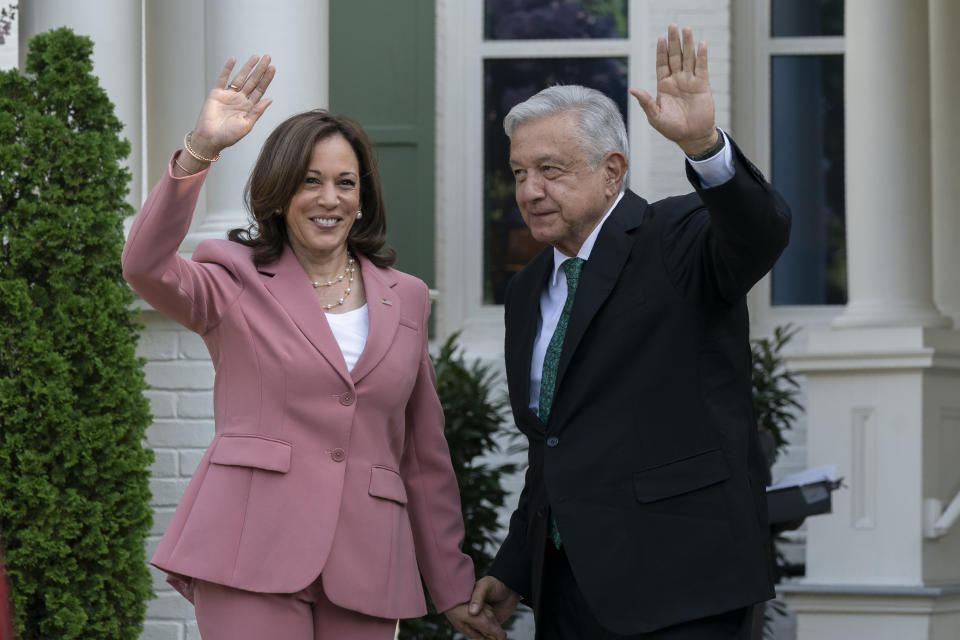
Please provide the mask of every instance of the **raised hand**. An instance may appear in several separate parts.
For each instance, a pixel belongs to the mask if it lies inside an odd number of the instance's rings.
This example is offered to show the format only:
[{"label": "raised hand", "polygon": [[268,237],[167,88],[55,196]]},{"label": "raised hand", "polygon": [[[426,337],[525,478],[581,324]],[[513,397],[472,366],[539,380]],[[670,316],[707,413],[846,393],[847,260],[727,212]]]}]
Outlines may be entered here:
[{"label": "raised hand", "polygon": [[630,93],[635,96],[652,126],[666,138],[676,143],[689,155],[700,153],[710,148],[716,140],[718,135],[715,128],[714,105],[709,80],[706,43],[701,41],[695,50],[691,28],[682,29],[682,46],[678,25],[669,25],[667,38],[658,38],[656,56],[657,96],[655,99],[643,89],[630,89]]},{"label": "raised hand", "polygon": [[224,66],[205,102],[192,132],[190,144],[192,149],[207,158],[212,158],[223,149],[233,145],[250,132],[256,122],[273,100],[263,97],[275,74],[275,67],[271,66],[269,56],[260,57],[253,55],[240,69],[234,77],[229,80],[237,59],[231,57]]}]

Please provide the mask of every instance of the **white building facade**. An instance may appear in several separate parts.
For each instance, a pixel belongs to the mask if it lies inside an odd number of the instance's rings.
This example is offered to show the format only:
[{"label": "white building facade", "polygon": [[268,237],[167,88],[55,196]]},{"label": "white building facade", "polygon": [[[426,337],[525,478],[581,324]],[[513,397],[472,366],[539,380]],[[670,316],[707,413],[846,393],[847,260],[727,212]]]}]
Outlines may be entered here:
[{"label": "white building facade", "polygon": [[[847,486],[834,494],[834,513],[809,519],[805,529],[791,534],[793,554],[806,559],[806,576],[780,589],[796,615],[799,640],[880,639],[952,639],[960,637],[960,530],[951,526],[950,504],[960,489],[960,331],[960,216],[954,204],[960,201],[960,122],[955,115],[960,99],[960,45],[952,36],[960,26],[960,3],[949,0],[628,0],[608,3],[621,10],[611,33],[601,37],[542,37],[530,31],[498,38],[492,0],[409,0],[432,5],[433,27],[433,248],[436,338],[459,330],[468,355],[501,364],[503,352],[502,306],[498,305],[496,272],[514,269],[508,211],[492,215],[490,161],[490,95],[513,66],[558,73],[554,60],[606,65],[625,84],[654,90],[654,44],[670,22],[693,26],[696,38],[708,41],[718,121],[777,186],[789,192],[795,218],[791,252],[749,295],[754,336],[790,322],[802,329],[790,347],[790,364],[806,377],[806,412],[791,436],[792,446],[773,474],[833,463]],[[0,49],[0,62],[21,64],[29,36],[64,24],[94,39],[94,69],[115,105],[132,145],[130,203],[138,209],[193,121],[225,59],[270,52],[279,72],[269,91],[275,101],[248,139],[225,152],[207,180],[184,251],[246,222],[240,193],[267,132],[288,115],[335,102],[330,89],[338,64],[329,51],[334,0],[20,0],[19,35]],[[141,304],[146,328],[141,339],[154,422],[147,435],[156,457],[151,484],[155,522],[146,551],[151,554],[213,433],[213,369],[200,338]],[[649,199],[688,191],[680,152],[649,129],[637,104],[624,100],[631,144],[630,187]],[[150,602],[143,638],[166,640],[199,639],[191,607],[153,570],[157,598]],[[510,637],[533,638],[528,620]],[[492,238],[504,238],[505,257],[498,258]],[[827,8],[811,19],[809,4]]]}]

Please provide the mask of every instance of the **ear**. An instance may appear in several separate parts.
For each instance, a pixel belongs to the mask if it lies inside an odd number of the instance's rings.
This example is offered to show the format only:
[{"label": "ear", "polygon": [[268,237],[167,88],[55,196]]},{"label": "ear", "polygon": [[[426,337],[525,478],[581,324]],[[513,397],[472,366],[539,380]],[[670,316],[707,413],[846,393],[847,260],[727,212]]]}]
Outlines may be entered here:
[{"label": "ear", "polygon": [[603,171],[605,184],[605,192],[608,197],[614,196],[620,192],[622,183],[627,170],[628,163],[626,158],[621,152],[609,152],[601,163],[600,170]]}]

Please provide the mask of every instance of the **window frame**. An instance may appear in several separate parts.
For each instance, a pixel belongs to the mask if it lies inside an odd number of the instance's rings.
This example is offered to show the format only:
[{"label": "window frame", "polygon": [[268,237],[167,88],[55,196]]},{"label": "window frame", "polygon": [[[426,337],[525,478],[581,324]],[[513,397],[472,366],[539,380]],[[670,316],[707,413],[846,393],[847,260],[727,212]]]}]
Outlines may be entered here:
[{"label": "window frame", "polygon": [[[771,32],[771,1],[737,0],[733,6],[733,122],[737,141],[751,159],[766,175],[770,175],[771,163],[771,123],[772,119],[771,88],[772,58],[776,55],[845,55],[845,36],[772,37]],[[748,303],[755,335],[771,334],[774,327],[790,323],[804,327],[827,327],[844,309],[846,305],[772,305],[772,276],[768,273],[748,294]]]}]

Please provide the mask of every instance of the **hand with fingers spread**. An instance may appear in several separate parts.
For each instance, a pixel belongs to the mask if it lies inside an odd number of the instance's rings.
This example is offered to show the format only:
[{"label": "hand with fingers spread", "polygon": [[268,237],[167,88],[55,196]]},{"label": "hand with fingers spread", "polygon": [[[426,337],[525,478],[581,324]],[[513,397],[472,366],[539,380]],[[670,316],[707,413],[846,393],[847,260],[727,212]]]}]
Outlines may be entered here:
[{"label": "hand with fingers spread", "polygon": [[189,134],[187,153],[177,160],[180,167],[189,173],[202,169],[224,149],[233,145],[250,132],[258,119],[272,103],[272,99],[263,97],[277,70],[270,63],[270,57],[253,55],[240,69],[234,77],[229,80],[237,59],[232,57],[227,61],[206,99],[193,129]]},{"label": "hand with fingers spread", "polygon": [[703,152],[716,144],[718,133],[715,126],[714,104],[709,81],[706,43],[702,41],[695,47],[691,28],[683,28],[681,45],[681,33],[677,25],[669,25],[667,38],[658,38],[656,57],[657,95],[655,99],[644,89],[630,89],[648,118],[649,123],[666,138],[678,144],[686,154],[692,156]]}]

